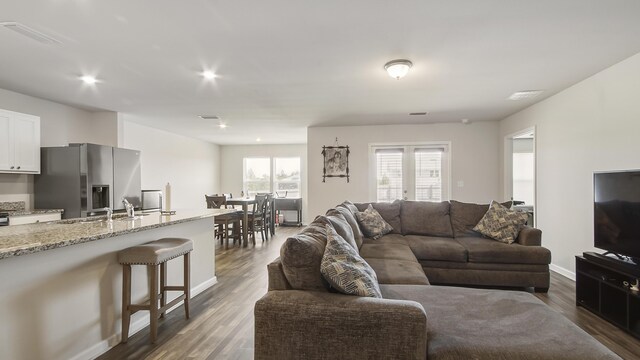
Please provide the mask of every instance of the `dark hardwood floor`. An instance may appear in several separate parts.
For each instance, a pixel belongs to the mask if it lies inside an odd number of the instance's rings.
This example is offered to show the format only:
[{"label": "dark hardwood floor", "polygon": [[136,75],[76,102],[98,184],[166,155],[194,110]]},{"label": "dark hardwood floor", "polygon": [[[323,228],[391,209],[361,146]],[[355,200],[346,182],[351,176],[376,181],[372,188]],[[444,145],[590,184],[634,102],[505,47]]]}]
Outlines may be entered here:
[{"label": "dark hardwood floor", "polygon": [[[169,313],[159,324],[157,345],[152,345],[148,342],[149,332],[148,327],[132,336],[127,344],[120,344],[98,358],[101,359],[252,359],[254,327],[253,310],[254,303],[267,291],[267,276],[266,265],[278,256],[280,247],[286,237],[300,231],[297,227],[278,229],[276,236],[263,243],[258,236],[255,247],[241,248],[237,247],[226,250],[218,245],[216,249],[216,272],[218,283],[192,300],[190,320],[185,320],[182,308]],[[536,296],[589,333],[624,359],[640,359],[640,341],[634,338],[593,314],[575,305],[575,282],[553,272],[549,294],[536,294]]]}]

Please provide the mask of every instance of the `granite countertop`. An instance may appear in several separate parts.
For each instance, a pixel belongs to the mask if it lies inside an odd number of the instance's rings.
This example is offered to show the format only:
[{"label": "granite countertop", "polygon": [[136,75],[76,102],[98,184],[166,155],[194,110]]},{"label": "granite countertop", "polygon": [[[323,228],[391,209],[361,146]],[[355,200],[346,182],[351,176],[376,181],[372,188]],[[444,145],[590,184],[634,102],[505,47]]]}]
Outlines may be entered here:
[{"label": "granite countertop", "polygon": [[62,209],[35,209],[33,210],[0,210],[0,212],[6,212],[10,217],[13,216],[19,216],[32,215],[41,214],[58,213],[62,213],[65,211]]},{"label": "granite countertop", "polygon": [[114,218],[112,222],[107,221],[105,216],[77,219],[72,219],[32,224],[0,227],[0,259],[12,257],[54,249],[127,234],[205,218],[209,218],[234,211],[233,209],[208,209],[204,210],[178,210],[175,215],[166,216],[159,213],[144,214],[144,216],[136,216],[135,220],[124,218]]},{"label": "granite countertop", "polygon": [[9,216],[20,216],[40,214],[57,213],[62,213],[65,211],[62,209],[42,209],[26,210],[26,203],[23,201],[13,201],[9,202],[0,202],[0,212],[5,212],[9,214]]}]

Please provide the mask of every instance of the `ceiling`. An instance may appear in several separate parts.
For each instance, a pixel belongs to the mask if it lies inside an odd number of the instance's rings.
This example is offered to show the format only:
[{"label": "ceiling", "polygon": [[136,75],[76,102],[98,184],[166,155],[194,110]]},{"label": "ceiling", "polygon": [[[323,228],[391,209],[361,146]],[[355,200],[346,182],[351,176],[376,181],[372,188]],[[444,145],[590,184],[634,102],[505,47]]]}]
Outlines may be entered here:
[{"label": "ceiling", "polygon": [[[248,144],[260,137],[263,143],[305,143],[308,126],[418,123],[498,120],[524,108],[640,51],[640,0],[561,0],[514,1],[432,0],[379,0],[321,1],[301,0],[169,1],[24,0],[1,2],[0,21],[17,21],[60,40],[60,45],[44,45],[0,27],[0,87],[18,92],[92,110],[109,110],[124,113],[128,120],[221,144]],[[415,64],[407,76],[399,81],[384,73],[383,64],[395,58],[408,58]],[[545,89],[540,97],[516,102],[505,100],[513,91]],[[80,83],[79,76],[91,74],[101,81],[93,87]],[[229,128],[220,129],[216,120],[199,120],[199,114],[220,116]],[[200,72],[211,69],[219,76],[212,81],[205,81]],[[408,116],[409,112],[428,112],[428,116]]]}]

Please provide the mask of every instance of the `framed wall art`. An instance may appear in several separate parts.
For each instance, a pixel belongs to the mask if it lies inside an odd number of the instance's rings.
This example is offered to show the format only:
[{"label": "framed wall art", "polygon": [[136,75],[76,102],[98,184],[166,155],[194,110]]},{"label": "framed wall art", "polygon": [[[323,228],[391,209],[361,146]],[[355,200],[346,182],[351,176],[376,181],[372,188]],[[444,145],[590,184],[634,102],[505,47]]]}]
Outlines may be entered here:
[{"label": "framed wall art", "polygon": [[325,182],[327,177],[331,177],[346,178],[349,183],[349,165],[348,160],[350,151],[348,146],[323,146],[322,154],[324,158],[323,178],[323,182]]}]

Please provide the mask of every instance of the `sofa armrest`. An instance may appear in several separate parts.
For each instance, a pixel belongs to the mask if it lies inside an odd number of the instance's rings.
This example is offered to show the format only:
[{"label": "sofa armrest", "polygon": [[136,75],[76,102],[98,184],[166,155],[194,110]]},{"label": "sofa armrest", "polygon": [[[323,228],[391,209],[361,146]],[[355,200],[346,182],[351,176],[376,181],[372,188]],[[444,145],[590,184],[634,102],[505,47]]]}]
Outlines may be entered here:
[{"label": "sofa armrest", "polygon": [[340,294],[309,291],[287,290],[285,291],[270,291],[256,303],[254,311],[255,319],[255,359],[329,359],[333,358],[348,359],[426,359],[427,339],[426,313],[419,303],[411,301],[359,297]]},{"label": "sofa armrest", "polygon": [[541,230],[529,226],[525,226],[520,232],[516,240],[517,243],[522,245],[529,246],[541,246]]}]

